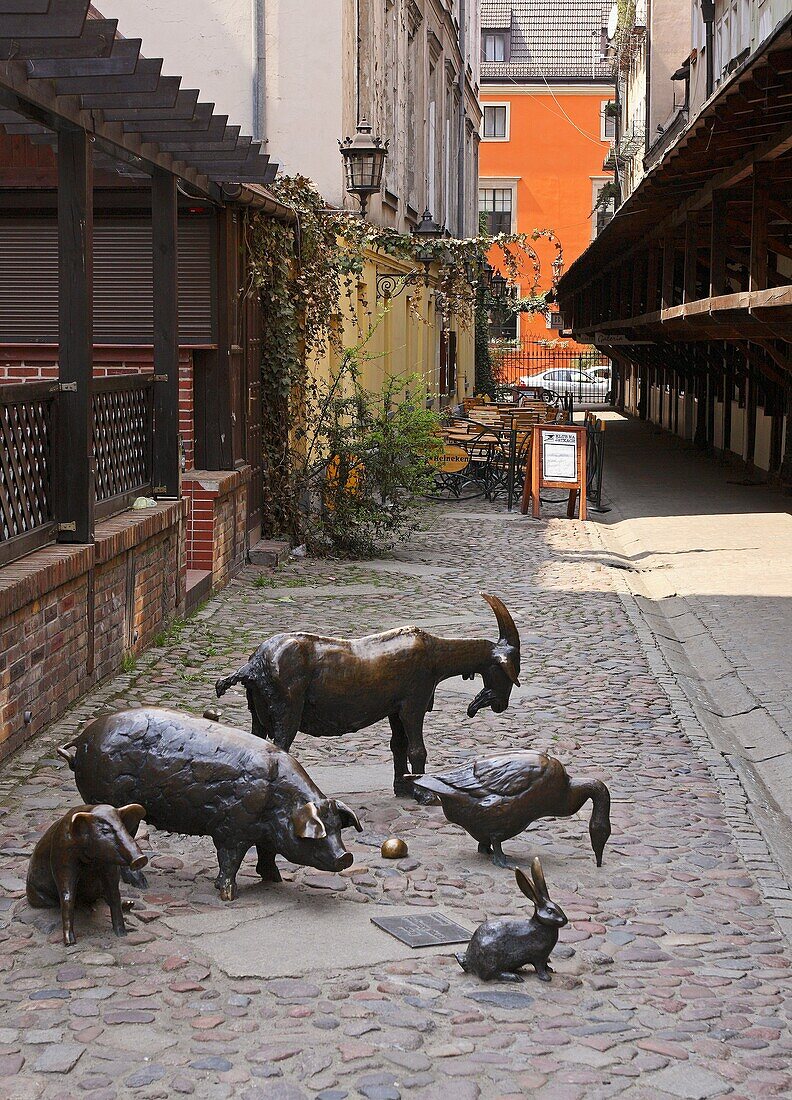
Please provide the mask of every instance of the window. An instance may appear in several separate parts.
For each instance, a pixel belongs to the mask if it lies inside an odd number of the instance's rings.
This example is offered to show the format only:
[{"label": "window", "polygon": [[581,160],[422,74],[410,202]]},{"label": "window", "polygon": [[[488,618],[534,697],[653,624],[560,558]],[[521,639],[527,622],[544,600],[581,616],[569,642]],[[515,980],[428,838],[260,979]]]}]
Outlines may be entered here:
[{"label": "window", "polygon": [[487,232],[491,235],[512,232],[513,198],[513,189],[509,187],[495,187],[491,188],[479,188],[479,213],[487,216]]},{"label": "window", "polygon": [[[495,304],[490,312],[489,319],[489,341],[516,343],[519,339],[519,314],[508,310],[505,304]],[[519,295],[519,288],[515,286],[508,286],[506,293],[509,297],[516,299]]]},{"label": "window", "polygon": [[601,105],[601,129],[600,136],[602,141],[614,141],[616,136],[616,105],[614,101],[603,101]]},{"label": "window", "polygon": [[509,140],[509,123],[508,104],[485,104],[483,108],[483,139],[488,140]]},{"label": "window", "polygon": [[485,62],[505,62],[509,61],[510,50],[509,33],[501,31],[485,31],[482,36],[481,60]]},{"label": "window", "polygon": [[592,211],[591,220],[592,224],[591,233],[592,239],[596,238],[612,218],[615,211],[615,185],[613,179],[609,177],[592,177]]},{"label": "window", "polygon": [[489,326],[489,338],[491,342],[507,342],[516,343],[519,337],[518,332],[518,327],[519,315],[516,313],[502,314],[501,316],[495,316],[494,310],[490,317]]}]

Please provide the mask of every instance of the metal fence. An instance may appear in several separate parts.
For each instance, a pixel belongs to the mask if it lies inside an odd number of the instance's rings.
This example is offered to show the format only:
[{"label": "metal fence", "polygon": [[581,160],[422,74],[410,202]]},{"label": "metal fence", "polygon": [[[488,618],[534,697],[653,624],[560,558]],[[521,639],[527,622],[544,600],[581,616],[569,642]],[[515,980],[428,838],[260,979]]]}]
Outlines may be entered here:
[{"label": "metal fence", "polygon": [[[69,444],[68,440],[57,441],[58,383],[54,381],[0,384],[0,565],[12,561],[55,539],[56,530],[54,504],[58,474],[58,457]],[[153,399],[153,378],[148,374],[94,380],[93,417],[96,511],[100,517],[123,511],[134,497],[152,489]]]},{"label": "metal fence", "polygon": [[152,487],[153,380],[150,375],[136,375],[94,380],[93,415],[93,443],[95,467],[96,514],[101,517],[124,508],[130,495],[138,495]]},{"label": "metal fence", "polygon": [[563,394],[570,393],[576,404],[605,405],[611,403],[612,369],[609,359],[592,347],[553,342],[524,341],[520,344],[509,342],[498,342],[491,345],[496,376],[503,387],[513,387],[522,385],[539,386]]},{"label": "metal fence", "polygon": [[54,538],[52,478],[53,439],[57,384],[48,381],[3,385],[0,389],[0,564],[22,555]]}]

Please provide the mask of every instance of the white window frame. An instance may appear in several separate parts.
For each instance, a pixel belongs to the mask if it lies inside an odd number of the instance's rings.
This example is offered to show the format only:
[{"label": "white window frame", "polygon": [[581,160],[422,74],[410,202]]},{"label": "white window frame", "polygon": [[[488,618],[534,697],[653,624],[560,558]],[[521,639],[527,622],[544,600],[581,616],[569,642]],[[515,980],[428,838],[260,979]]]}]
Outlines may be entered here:
[{"label": "white window frame", "polygon": [[[503,64],[509,62],[509,33],[503,30],[487,29],[483,29],[481,33],[482,40],[481,47],[481,60],[486,63],[495,64]],[[499,59],[486,59],[485,42],[487,38],[501,39],[503,44],[503,58]]]},{"label": "white window frame", "polygon": [[591,241],[597,238],[597,221],[598,211],[596,207],[597,199],[600,191],[605,184],[613,182],[613,177],[609,175],[591,176],[592,195],[591,204],[592,213],[591,216]]},{"label": "white window frame", "polygon": [[[508,142],[510,139],[510,101],[496,102],[486,101],[482,103],[482,115],[480,136],[482,141],[489,142]],[[485,136],[485,115],[488,108],[505,108],[505,136],[501,137],[489,137]]]},{"label": "white window frame", "polygon": [[[612,103],[615,105],[615,100],[601,100],[600,117],[600,140],[604,142],[611,141],[615,141],[616,129],[616,116],[606,116],[606,107]],[[612,135],[607,135],[607,122],[612,119],[614,131]]]},{"label": "white window frame", "polygon": [[498,189],[511,190],[511,220],[510,233],[515,233],[518,224],[517,213],[517,187],[520,177],[513,177],[509,178],[499,177],[482,177],[480,176],[478,180],[478,189],[491,190]]}]

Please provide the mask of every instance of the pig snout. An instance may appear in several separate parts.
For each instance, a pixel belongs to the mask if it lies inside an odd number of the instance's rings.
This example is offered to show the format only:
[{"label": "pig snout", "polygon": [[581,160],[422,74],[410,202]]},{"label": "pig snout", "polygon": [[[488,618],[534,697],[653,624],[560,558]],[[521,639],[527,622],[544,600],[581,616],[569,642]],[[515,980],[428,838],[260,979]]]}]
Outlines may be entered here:
[{"label": "pig snout", "polygon": [[127,841],[124,837],[119,837],[118,849],[118,853],[120,857],[120,862],[134,870],[138,870],[147,865],[148,861],[148,857],[143,854],[137,844],[133,841]]},{"label": "pig snout", "polygon": [[310,864],[321,870],[334,871],[340,871],[352,866],[354,859],[353,855],[345,849],[341,840],[329,835],[326,841],[318,842],[312,842],[315,846],[311,854]]}]

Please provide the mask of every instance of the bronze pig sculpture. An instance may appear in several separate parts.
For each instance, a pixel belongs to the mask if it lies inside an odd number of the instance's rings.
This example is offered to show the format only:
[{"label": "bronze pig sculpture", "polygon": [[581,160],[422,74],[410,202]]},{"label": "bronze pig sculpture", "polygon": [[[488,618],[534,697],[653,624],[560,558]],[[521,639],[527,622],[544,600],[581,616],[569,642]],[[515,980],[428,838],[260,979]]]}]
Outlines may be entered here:
[{"label": "bronze pig sculpture", "polygon": [[611,833],[610,816],[610,795],[607,786],[599,780],[572,780],[559,760],[540,752],[517,750],[501,752],[469,761],[443,774],[417,777],[414,781],[415,786],[431,792],[439,799],[447,820],[460,826],[479,842],[479,853],[493,853],[492,860],[496,866],[513,867],[502,850],[502,842],[515,836],[538,818],[571,816],[590,798],[594,804],[589,827],[590,840],[597,864],[601,867],[604,848]]},{"label": "bronze pig sculpture", "polygon": [[236,673],[216,681],[218,697],[239,682],[245,687],[254,735],[270,739],[287,751],[299,730],[316,737],[335,737],[364,728],[388,717],[392,734],[390,743],[394,764],[394,791],[398,796],[414,793],[406,771],[416,775],[424,773],[427,755],[423,737],[424,715],[433,708],[435,691],[441,681],[456,676],[472,679],[480,673],[485,685],[467,708],[471,718],[485,706],[500,714],[507,708],[513,684],[519,686],[520,638],[509,611],[497,597],[481,593],[496,615],[500,633],[498,641],[439,638],[413,626],[355,639],[344,639],[301,633],[275,635],[262,644]]},{"label": "bronze pig sculpture", "polygon": [[61,908],[64,945],[75,945],[74,918],[76,904],[91,905],[103,896],[110,909],[113,929],[116,935],[126,934],[119,888],[119,875],[122,868],[137,870],[148,862],[133,838],[145,813],[143,805],[131,804],[115,809],[110,805],[84,805],[70,810],[51,826],[35,846],[29,865],[26,884],[27,899],[32,908]]},{"label": "bronze pig sculpture", "polygon": [[539,980],[546,982],[552,980],[548,960],[557,943],[560,928],[568,923],[566,916],[559,906],[550,899],[539,858],[535,856],[531,867],[533,883],[520,868],[514,869],[517,883],[522,893],[532,901],[535,907],[531,920],[502,919],[485,921],[475,931],[464,954],[457,954],[456,958],[464,970],[486,981],[493,980],[519,982],[523,980],[518,971],[528,963],[532,963]]},{"label": "bronze pig sculpture", "polygon": [[[160,708],[142,708],[115,712],[92,721],[75,740],[57,750],[73,770],[82,797],[117,804],[137,798],[147,806],[147,822],[161,829],[182,834],[213,837],[220,870],[214,883],[224,901],[236,897],[236,876],[246,852],[255,845],[258,856],[257,872],[265,882],[282,881],[274,860],[277,853],[294,863],[336,872],[352,865],[353,857],[342,844],[341,829],[352,826],[363,831],[356,814],[342,802],[326,798],[295,759],[271,744],[248,733],[201,718]],[[145,887],[145,879],[124,876],[126,881]]]}]

